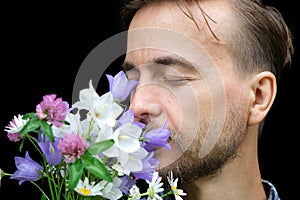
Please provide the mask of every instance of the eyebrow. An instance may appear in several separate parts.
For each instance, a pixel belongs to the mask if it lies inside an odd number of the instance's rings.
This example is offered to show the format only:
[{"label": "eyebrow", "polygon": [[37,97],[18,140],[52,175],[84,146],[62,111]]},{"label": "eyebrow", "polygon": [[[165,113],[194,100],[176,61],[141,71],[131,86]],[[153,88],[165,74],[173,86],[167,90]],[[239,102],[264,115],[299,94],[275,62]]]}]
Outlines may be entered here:
[{"label": "eyebrow", "polygon": [[[175,55],[171,55],[173,56],[163,56],[154,58],[151,62],[151,63],[155,64],[171,66],[177,66],[183,68],[183,66],[185,70],[196,70],[196,65],[188,61],[182,57]],[[122,69],[123,67],[124,71],[128,71],[136,68],[136,67],[133,63],[126,61],[122,64]]]}]

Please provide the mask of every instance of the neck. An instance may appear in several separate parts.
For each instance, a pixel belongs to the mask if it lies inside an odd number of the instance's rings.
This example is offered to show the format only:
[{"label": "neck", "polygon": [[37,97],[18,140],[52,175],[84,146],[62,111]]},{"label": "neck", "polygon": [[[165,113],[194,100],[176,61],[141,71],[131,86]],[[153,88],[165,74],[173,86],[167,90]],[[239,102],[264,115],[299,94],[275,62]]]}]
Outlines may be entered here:
[{"label": "neck", "polygon": [[[208,178],[202,178],[192,183],[187,184],[182,186],[185,191],[188,195],[185,199],[200,200],[213,200],[217,199],[228,200],[254,200],[252,199],[261,200],[266,200],[267,198],[262,185],[260,172],[258,163],[257,150],[257,134],[253,134],[250,130],[243,142],[240,146],[238,150],[238,156],[232,161],[221,169],[219,173],[212,177]],[[248,150],[253,148],[253,151]]]}]

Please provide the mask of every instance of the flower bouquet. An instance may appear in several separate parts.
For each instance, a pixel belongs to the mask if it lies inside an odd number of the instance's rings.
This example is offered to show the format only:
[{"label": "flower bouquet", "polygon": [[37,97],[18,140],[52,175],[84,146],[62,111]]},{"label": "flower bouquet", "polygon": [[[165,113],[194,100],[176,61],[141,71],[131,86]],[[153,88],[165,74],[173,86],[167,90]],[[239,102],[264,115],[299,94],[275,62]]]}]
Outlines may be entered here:
[{"label": "flower bouquet", "polygon": [[[134,80],[128,80],[124,72],[120,71],[116,76],[106,75],[109,82],[109,92],[99,96],[93,87],[91,80],[88,88],[80,91],[79,100],[71,106],[65,101],[53,94],[43,96],[43,100],[36,106],[35,112],[16,115],[5,128],[9,140],[13,142],[20,142],[19,150],[23,151],[25,142],[29,142],[38,153],[41,161],[36,161],[30,157],[29,151],[25,151],[25,157],[15,157],[15,164],[17,169],[12,175],[1,170],[1,177],[8,176],[19,181],[19,185],[26,181],[30,181],[40,190],[42,199],[55,200],[66,199],[70,200],[89,199],[162,199],[166,196],[171,195],[178,199],[187,194],[177,187],[178,179],[174,179],[171,171],[167,179],[169,184],[167,192],[163,187],[162,179],[156,170],[160,161],[154,157],[154,152],[157,147],[171,149],[168,140],[170,132],[166,127],[166,121],[160,128],[150,129],[143,123],[134,121],[134,112],[122,104],[137,86],[138,82]],[[145,182],[148,186],[143,192],[137,185],[140,180]],[[42,186],[38,184],[37,180],[44,180]]]}]

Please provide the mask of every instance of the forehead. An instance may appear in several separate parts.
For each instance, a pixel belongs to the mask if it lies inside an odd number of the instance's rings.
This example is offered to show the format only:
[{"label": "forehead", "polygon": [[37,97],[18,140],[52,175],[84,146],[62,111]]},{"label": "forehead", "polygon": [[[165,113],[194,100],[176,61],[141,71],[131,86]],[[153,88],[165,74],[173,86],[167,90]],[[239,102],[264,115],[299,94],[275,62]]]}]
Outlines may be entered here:
[{"label": "forehead", "polygon": [[221,39],[223,33],[222,29],[226,27],[231,20],[232,12],[232,7],[229,0],[206,0],[198,2],[198,4],[193,1],[190,3],[175,3],[178,1],[169,1],[157,3],[150,4],[143,7],[137,12],[132,21],[128,30],[132,29],[150,27],[165,28],[180,32],[185,34],[201,42],[212,39],[212,35],[210,31],[215,32]]},{"label": "forehead", "polygon": [[[204,15],[196,4],[191,4],[187,6],[181,5],[181,6],[173,2],[167,2],[148,5],[139,10],[134,17],[130,25],[128,35],[128,54],[125,58],[129,59],[138,53],[139,59],[145,58],[150,55],[149,53],[149,49],[157,49],[166,51],[170,51],[170,53],[179,54],[186,59],[191,54],[195,55],[196,52],[203,53],[203,51],[213,54],[212,50],[216,49],[215,45],[220,46],[224,45],[225,41],[223,36],[225,31],[226,25],[224,24],[228,24],[230,12],[228,1],[220,0],[200,1],[201,9],[205,12],[206,18]],[[216,41],[206,24],[208,23],[212,31],[216,34],[220,41]],[[188,51],[184,54],[188,55],[182,55],[184,49]],[[194,20],[193,20],[186,15],[193,16]]]}]

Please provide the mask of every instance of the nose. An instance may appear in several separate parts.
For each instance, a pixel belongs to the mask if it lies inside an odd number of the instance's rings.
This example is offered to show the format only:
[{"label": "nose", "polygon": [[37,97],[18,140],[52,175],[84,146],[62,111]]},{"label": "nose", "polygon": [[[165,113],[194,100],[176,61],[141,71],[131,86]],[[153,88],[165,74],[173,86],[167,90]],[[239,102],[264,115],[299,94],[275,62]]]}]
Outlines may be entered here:
[{"label": "nose", "polygon": [[138,85],[134,92],[132,94],[130,100],[130,104],[129,108],[133,110],[135,118],[135,120],[146,124],[154,121],[161,117],[163,112],[161,104],[160,93],[159,87],[156,85],[151,84],[147,84],[145,85]]}]

